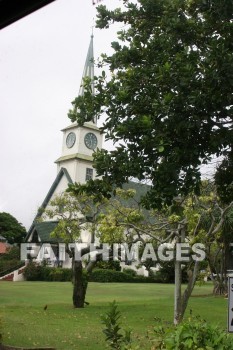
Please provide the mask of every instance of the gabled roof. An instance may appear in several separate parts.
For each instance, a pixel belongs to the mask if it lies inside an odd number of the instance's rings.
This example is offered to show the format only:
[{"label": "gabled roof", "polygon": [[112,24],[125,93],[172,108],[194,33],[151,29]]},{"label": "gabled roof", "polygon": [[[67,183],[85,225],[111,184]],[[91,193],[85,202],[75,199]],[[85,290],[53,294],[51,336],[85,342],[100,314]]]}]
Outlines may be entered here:
[{"label": "gabled roof", "polygon": [[62,177],[65,176],[70,184],[74,183],[73,182],[66,168],[61,168],[56,178],[51,187],[42,204],[41,207],[44,209],[47,205],[55,191]]},{"label": "gabled roof", "polygon": [[35,223],[34,226],[34,230],[36,230],[41,242],[44,243],[55,243],[59,242],[59,240],[50,236],[53,231],[56,227],[58,223],[57,221],[49,221],[47,222]]},{"label": "gabled roof", "polygon": [[[40,208],[43,209],[45,209],[49,202],[57,187],[63,176],[65,176],[68,182],[68,183],[72,184],[73,182],[66,168],[61,168],[55,180],[52,185],[43,202]],[[34,219],[32,224],[25,239],[27,242],[27,240],[33,231],[34,228],[36,224],[36,220],[41,216],[41,211],[40,209]]]}]

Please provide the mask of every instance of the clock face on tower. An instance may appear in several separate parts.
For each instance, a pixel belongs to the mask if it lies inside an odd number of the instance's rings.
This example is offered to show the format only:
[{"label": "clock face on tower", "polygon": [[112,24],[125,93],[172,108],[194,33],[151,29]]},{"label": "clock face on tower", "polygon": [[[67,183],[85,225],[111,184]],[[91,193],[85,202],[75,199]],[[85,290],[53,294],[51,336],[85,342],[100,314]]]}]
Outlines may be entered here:
[{"label": "clock face on tower", "polygon": [[76,140],[76,136],[74,132],[70,132],[67,137],[66,140],[66,144],[68,148],[74,147],[73,146]]},{"label": "clock face on tower", "polygon": [[91,133],[87,133],[84,138],[84,142],[87,148],[92,149],[92,150],[96,148],[97,144],[97,138],[95,134]]}]

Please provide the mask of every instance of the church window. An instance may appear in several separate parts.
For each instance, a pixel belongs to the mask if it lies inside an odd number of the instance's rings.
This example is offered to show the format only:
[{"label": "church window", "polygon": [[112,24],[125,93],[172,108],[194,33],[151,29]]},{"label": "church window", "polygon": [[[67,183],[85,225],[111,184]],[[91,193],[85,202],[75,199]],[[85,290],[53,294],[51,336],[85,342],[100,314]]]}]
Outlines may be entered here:
[{"label": "church window", "polygon": [[86,168],[86,181],[93,179],[93,169],[91,168]]}]

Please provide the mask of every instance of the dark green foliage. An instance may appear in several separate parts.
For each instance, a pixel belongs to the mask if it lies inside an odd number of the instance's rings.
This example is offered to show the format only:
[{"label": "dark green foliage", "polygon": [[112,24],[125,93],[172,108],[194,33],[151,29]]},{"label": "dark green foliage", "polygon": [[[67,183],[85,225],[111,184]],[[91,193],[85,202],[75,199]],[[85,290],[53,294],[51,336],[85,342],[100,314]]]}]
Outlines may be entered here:
[{"label": "dark green foliage", "polygon": [[[160,269],[155,274],[155,278],[157,282],[162,283],[174,283],[175,279],[175,271],[174,262],[160,262]],[[182,270],[182,282],[185,283],[187,282],[187,266],[186,264]]]},{"label": "dark green foliage", "polygon": [[18,260],[12,259],[14,260],[4,260],[0,258],[0,274],[4,274],[4,272],[9,270],[9,271],[13,269],[18,266],[21,262]]},{"label": "dark green foliage", "polygon": [[95,268],[102,269],[106,269],[110,270],[121,271],[121,269],[120,262],[118,261],[108,260],[110,261],[98,261],[96,265],[95,264]]},{"label": "dark green foliage", "polygon": [[[51,281],[58,281],[63,282],[71,281],[72,279],[72,270],[67,268],[50,268],[49,279],[50,277]],[[48,267],[47,269],[49,269]]]},{"label": "dark green foliage", "polygon": [[129,275],[122,272],[112,270],[102,269],[97,269],[93,270],[90,276],[89,281],[96,282],[130,282],[132,281],[132,277]]},{"label": "dark green foliage", "polygon": [[31,261],[30,261],[25,268],[23,273],[26,280],[31,281],[37,281],[41,280],[41,276],[42,274],[41,269],[42,271],[42,266],[38,265]]},{"label": "dark green foliage", "polygon": [[14,246],[9,249],[7,253],[0,256],[0,273],[15,267],[16,266],[17,266],[21,263],[20,258],[20,251],[19,247]]},{"label": "dark green foliage", "polygon": [[20,261],[20,248],[17,246],[12,246],[7,252],[7,253],[2,256],[1,259],[6,260],[15,260]]},{"label": "dark green foliage", "polygon": [[61,282],[66,281],[71,281],[72,279],[72,271],[71,269],[63,268],[52,268],[47,266],[39,265],[33,262],[29,262],[24,271],[24,275],[27,281],[59,281]]},{"label": "dark green foliage", "polygon": [[[125,334],[122,334],[120,324],[121,313],[118,311],[118,307],[115,301],[113,301],[110,305],[110,310],[106,315],[102,316],[102,322],[105,326],[106,327],[103,331],[104,335],[105,333],[107,343],[109,344],[110,348],[118,350],[124,349],[123,348],[123,346],[129,345],[131,342],[131,332],[130,330],[126,331],[125,329]],[[124,347],[125,350],[127,348],[125,347]]]},{"label": "dark green foliage", "polygon": [[9,244],[18,243],[22,243],[26,235],[26,231],[25,227],[14,218],[11,214],[3,212],[1,212],[0,215],[0,235],[4,236]]},{"label": "dark green foliage", "polygon": [[98,7],[97,24],[99,28],[107,27],[112,23],[119,22],[123,28],[118,34],[118,42],[114,41],[112,47],[114,51],[111,56],[103,55],[103,67],[109,66],[110,74],[103,73],[95,79],[95,97],[90,94],[90,82],[84,82],[87,91],[83,97],[79,96],[73,103],[74,108],[69,114],[70,119],[77,122],[81,125],[95,116],[100,117],[104,112],[107,118],[102,129],[106,134],[106,139],[118,143],[116,149],[111,151],[100,150],[95,153],[94,160],[98,175],[102,175],[106,185],[102,190],[100,184],[95,184],[105,194],[109,195],[108,184],[121,185],[133,177],[143,180],[149,180],[152,186],[144,201],[147,207],[161,207],[164,203],[170,205],[176,195],[186,195],[192,191],[198,194],[200,190],[200,165],[208,163],[213,155],[221,156],[229,152],[232,146],[232,122],[233,100],[232,96],[233,76],[232,34],[233,30],[233,2],[229,0],[212,0],[208,1],[198,0],[139,0],[135,2],[123,1],[127,9],[111,11],[102,5]]},{"label": "dark green foliage", "polygon": [[190,318],[189,320],[183,322],[175,328],[165,328],[160,325],[154,329],[157,337],[156,345],[156,349],[165,350],[194,350],[198,349],[209,350],[231,350],[233,347],[233,339],[221,329],[219,327],[208,324],[207,322],[198,318]]},{"label": "dark green foliage", "polygon": [[217,171],[215,175],[215,182],[217,190],[217,192],[221,200],[224,204],[231,204],[229,203],[233,201],[233,151],[231,151],[224,159],[220,165],[217,169]]},{"label": "dark green foliage", "polygon": [[127,274],[131,276],[132,277],[136,277],[137,276],[137,272],[135,270],[128,268],[124,268],[122,272]]},{"label": "dark green foliage", "polygon": [[97,269],[93,270],[89,277],[89,281],[92,282],[103,282],[105,283],[114,282],[143,283],[153,283],[158,281],[154,278],[151,278],[143,276],[135,276],[135,277],[128,273],[121,272],[112,270],[100,269]]}]

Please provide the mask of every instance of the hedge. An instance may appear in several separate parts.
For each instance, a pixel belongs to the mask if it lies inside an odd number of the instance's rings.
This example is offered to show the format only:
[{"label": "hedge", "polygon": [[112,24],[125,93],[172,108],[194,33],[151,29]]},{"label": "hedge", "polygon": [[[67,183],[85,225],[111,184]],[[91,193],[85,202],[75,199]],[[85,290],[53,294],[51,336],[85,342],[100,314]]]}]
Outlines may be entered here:
[{"label": "hedge", "polygon": [[71,269],[65,268],[58,268],[39,265],[33,262],[30,262],[26,267],[24,271],[24,276],[26,280],[31,281],[59,281],[63,282],[67,281],[71,281],[72,277],[72,273]]},{"label": "hedge", "polygon": [[102,282],[106,283],[113,282],[136,283],[156,283],[155,279],[148,277],[136,275],[135,277],[131,275],[132,274],[117,271],[104,269],[94,269],[90,275],[89,277],[89,281],[94,282]]},{"label": "hedge", "polygon": [[[94,269],[87,279],[91,282],[99,282],[106,283],[113,282],[136,283],[157,283],[162,281],[153,277],[147,277],[143,276],[135,275],[135,271],[131,272],[127,271],[130,269],[126,269],[126,272],[122,272],[108,269]],[[72,270],[67,268],[58,268],[39,265],[34,262],[30,262],[26,267],[24,271],[24,276],[26,280],[31,281],[55,281],[66,282],[72,280]]]}]

